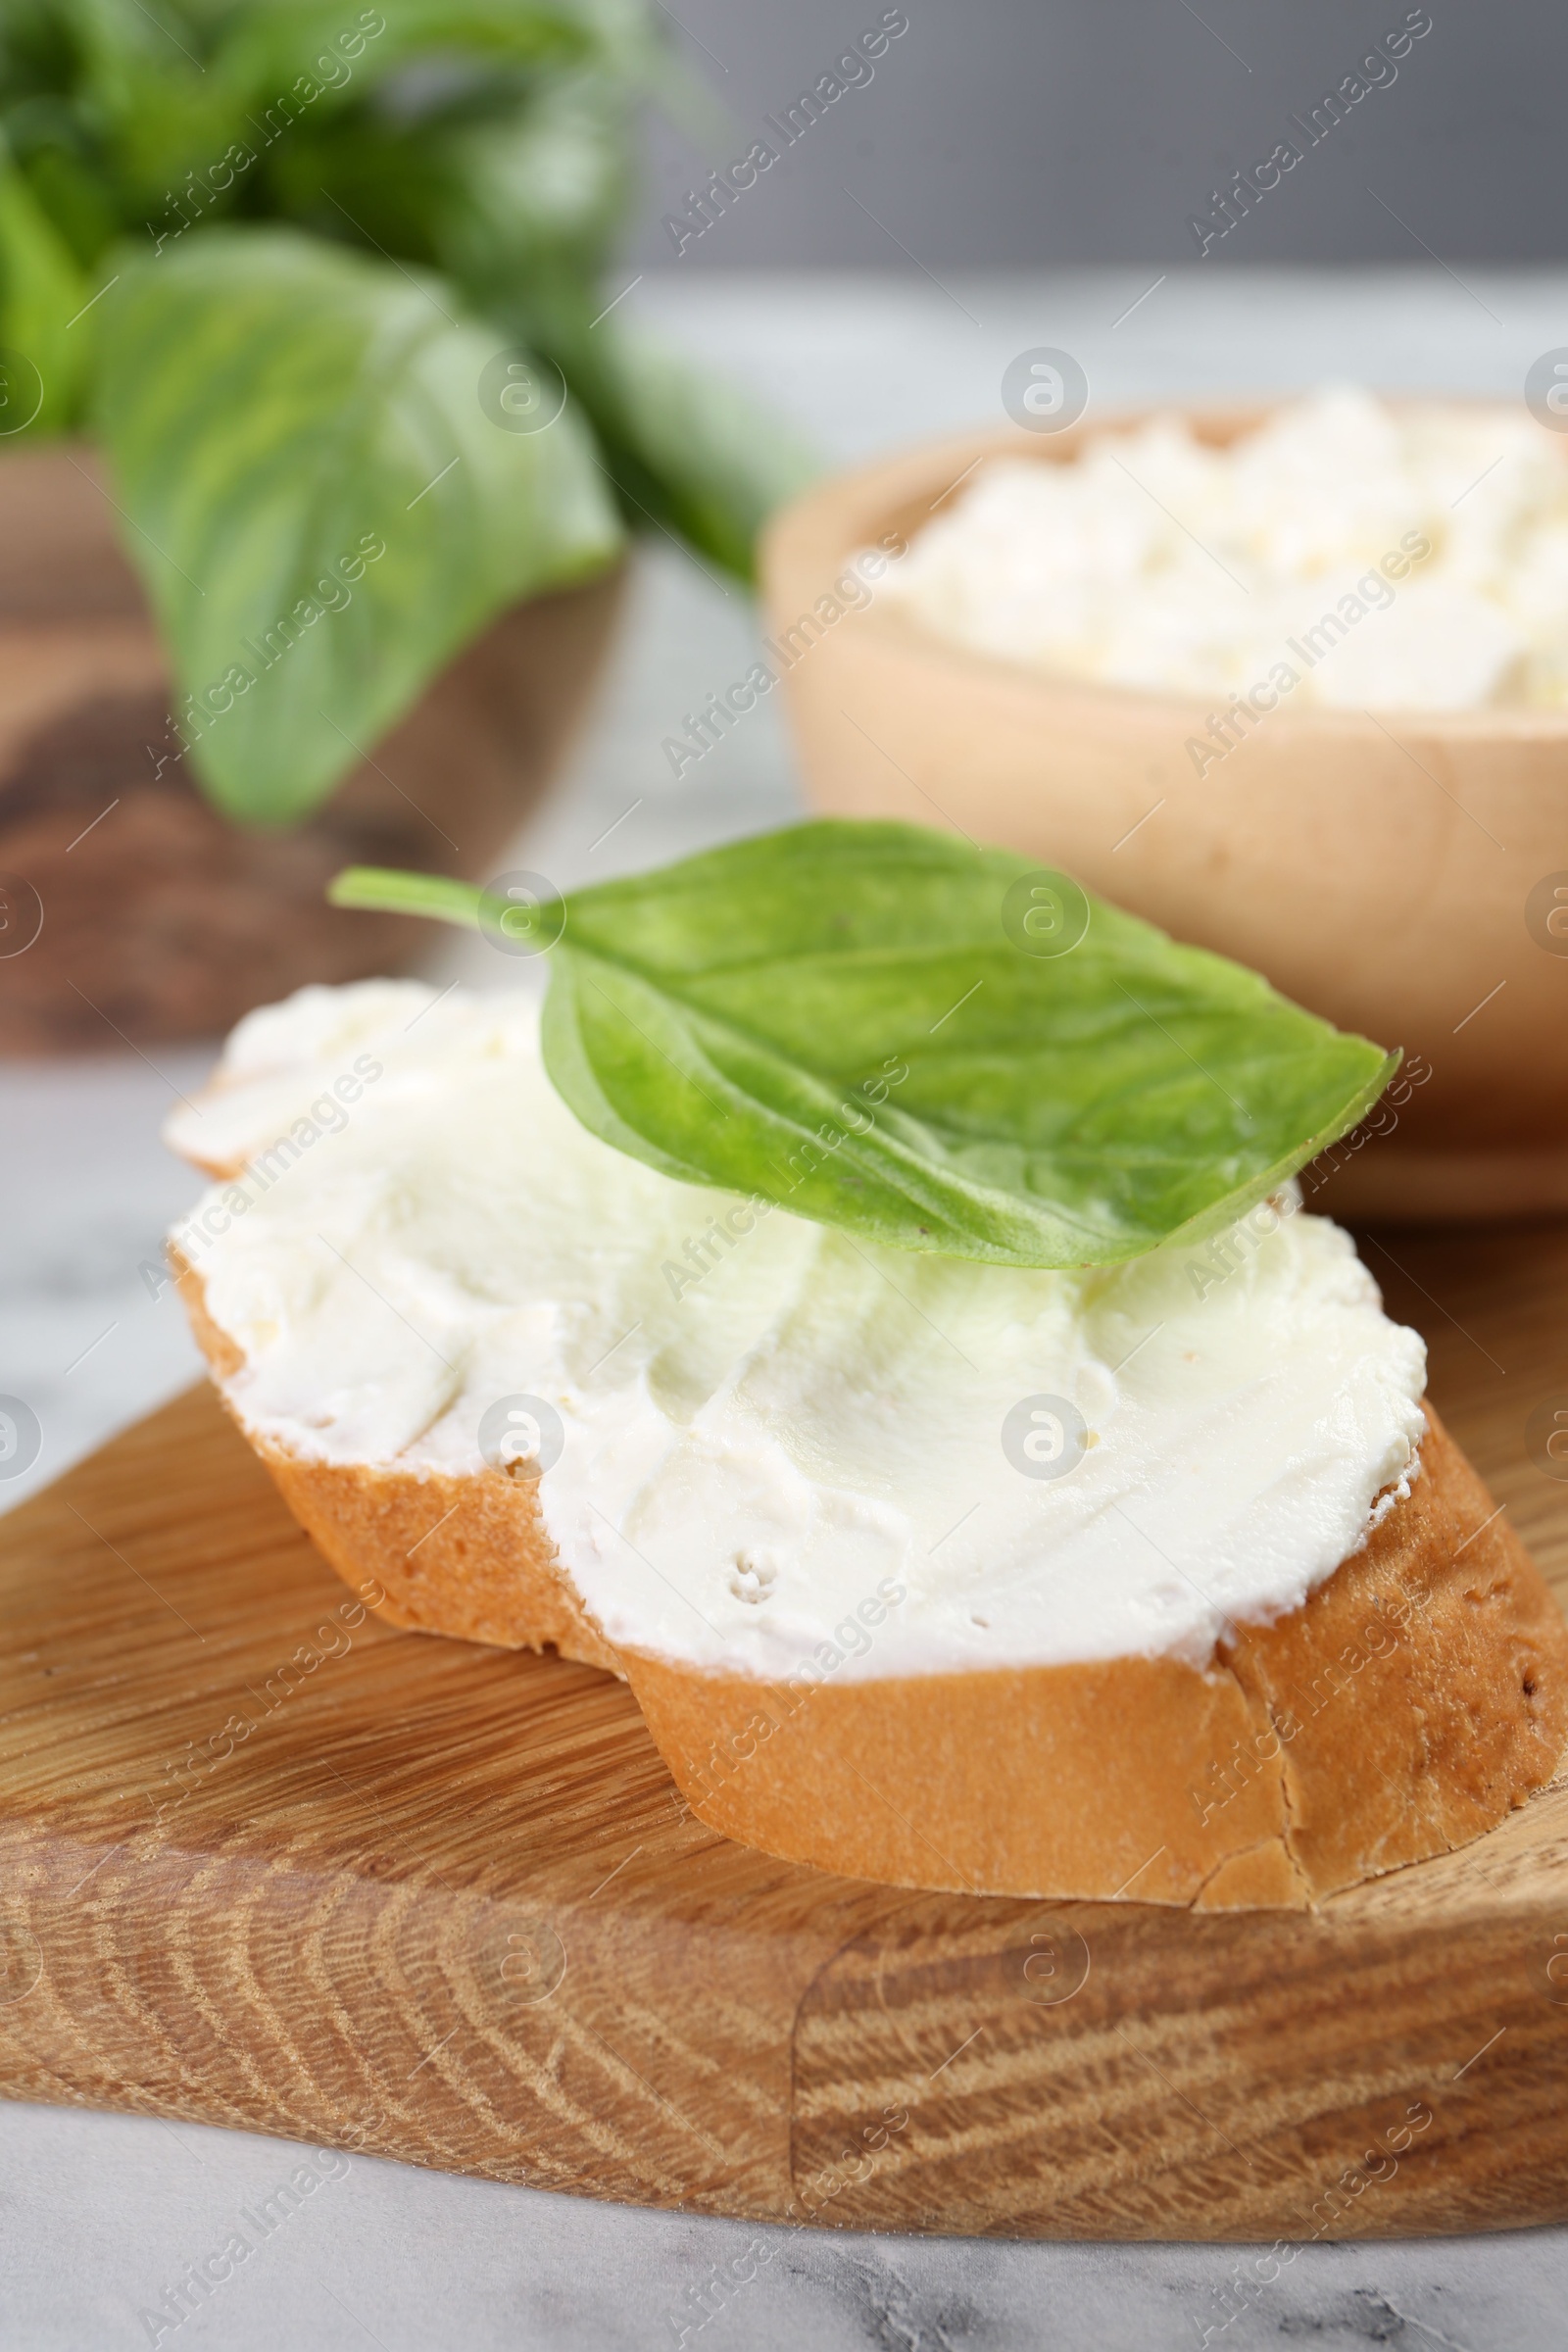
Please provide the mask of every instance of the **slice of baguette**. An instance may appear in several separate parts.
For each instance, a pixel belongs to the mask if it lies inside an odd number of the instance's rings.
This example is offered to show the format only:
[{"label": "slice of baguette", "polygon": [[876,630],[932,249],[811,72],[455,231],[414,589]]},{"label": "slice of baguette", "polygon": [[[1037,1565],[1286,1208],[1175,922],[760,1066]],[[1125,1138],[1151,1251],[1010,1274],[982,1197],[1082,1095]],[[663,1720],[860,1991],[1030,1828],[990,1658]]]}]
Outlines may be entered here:
[{"label": "slice of baguette", "polygon": [[[1068,1899],[1116,1897],[1216,1908],[1308,1905],[1337,1888],[1468,1841],[1551,1779],[1568,1741],[1568,1630],[1535,1566],[1429,1405],[1420,1475],[1355,1552],[1301,1606],[1269,1627],[1239,1627],[1205,1671],[1167,1657],[782,1687],[614,1649],[583,1605],[541,1525],[534,1487],[491,1469],[472,1477],[418,1476],[380,1464],[330,1465],[290,1456],[239,1422],[302,1525],[352,1586],[374,1578],[388,1595],[379,1613],[400,1626],[506,1646],[555,1649],[627,1678],[684,1799],[710,1827],[785,1859],[887,1884]],[[193,1327],[220,1388],[242,1359],[208,1313],[199,1273],[176,1267]]]},{"label": "slice of baguette", "polygon": [[666,1660],[621,1654],[631,1686],[674,1777],[699,1818],[737,1839],[797,1862],[897,1884],[993,1893],[1169,1901],[1210,1908],[1309,1904],[1340,1887],[1467,1842],[1552,1778],[1568,1740],[1568,1630],[1540,1574],[1429,1405],[1420,1477],[1354,1553],[1298,1608],[1268,1627],[1239,1627],[1205,1671],[1164,1657],[790,1687],[694,1673]]},{"label": "slice of baguette", "polygon": [[466,1477],[419,1474],[372,1463],[339,1465],[302,1459],[247,1427],[224,1384],[244,1361],[237,1345],[209,1315],[202,1277],[172,1247],[170,1255],[192,1328],[230,1414],[266,1466],[292,1513],[339,1574],[360,1593],[371,1579],[384,1590],[376,1613],[400,1627],[506,1647],[555,1648],[562,1656],[623,1675],[624,1670],[562,1569],[542,1524],[533,1486],[494,1468]]}]

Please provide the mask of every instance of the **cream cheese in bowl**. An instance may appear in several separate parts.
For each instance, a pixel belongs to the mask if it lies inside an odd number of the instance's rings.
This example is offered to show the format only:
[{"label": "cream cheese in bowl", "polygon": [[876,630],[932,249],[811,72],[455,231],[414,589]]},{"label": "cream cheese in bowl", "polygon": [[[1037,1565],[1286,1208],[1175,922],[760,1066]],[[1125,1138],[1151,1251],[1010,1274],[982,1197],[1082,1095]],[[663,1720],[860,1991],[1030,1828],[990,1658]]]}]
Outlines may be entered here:
[{"label": "cream cheese in bowl", "polygon": [[1278,409],[1260,425],[1220,446],[1200,440],[1179,416],[1158,417],[1127,433],[1097,433],[1065,463],[992,458],[917,535],[882,593],[925,627],[978,652],[1107,685],[1207,697],[1243,694],[1283,666],[1295,681],[1273,680],[1298,705],[1452,711],[1493,706],[1568,707],[1568,471],[1559,443],[1515,408],[1384,404],[1363,390],[1334,389]]},{"label": "cream cheese in bowl", "polygon": [[481,1471],[483,1416],[518,1396],[556,1416],[560,1443],[539,1446],[538,1506],[567,1573],[615,1644],[773,1680],[831,1649],[841,1679],[1168,1653],[1201,1663],[1232,1622],[1266,1622],[1295,1607],[1351,1552],[1415,1469],[1425,1367],[1421,1341],[1390,1320],[1347,1235],[1283,1193],[1220,1250],[1173,1244],[1117,1269],[1018,1270],[883,1250],[731,1194],[679,1184],[612,1150],[580,1127],[544,1075],[531,1001],[431,991],[413,981],[308,990],[239,1025],[211,1093],[171,1121],[171,1141],[189,1157],[239,1171],[214,1186],[173,1236],[244,1360],[224,1388],[251,1435],[305,1459],[447,1474]]}]

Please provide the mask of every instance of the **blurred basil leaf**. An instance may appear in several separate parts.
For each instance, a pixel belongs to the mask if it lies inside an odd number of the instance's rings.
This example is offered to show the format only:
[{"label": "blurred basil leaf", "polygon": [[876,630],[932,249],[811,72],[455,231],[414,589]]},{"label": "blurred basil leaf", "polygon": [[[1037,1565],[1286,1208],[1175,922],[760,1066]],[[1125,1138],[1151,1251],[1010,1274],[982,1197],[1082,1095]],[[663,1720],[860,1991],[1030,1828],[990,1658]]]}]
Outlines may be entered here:
[{"label": "blurred basil leaf", "polygon": [[71,99],[83,144],[96,153],[117,194],[120,225],[128,227],[157,217],[190,174],[202,174],[221,158],[243,127],[242,111],[224,85],[207,70],[202,53],[209,43],[200,9],[181,8],[175,0],[59,0],[54,8],[29,13],[51,19],[58,46],[57,72]]},{"label": "blurred basil leaf", "polygon": [[[332,730],[363,740],[407,707],[430,673],[511,597],[564,584],[610,559],[623,523],[685,536],[705,560],[749,577],[757,524],[812,467],[757,402],[632,332],[611,265],[629,201],[635,109],[693,93],[651,0],[0,0],[0,148],[16,169],[0,190],[0,337],[22,352],[16,391],[44,387],[32,430],[75,429],[93,417],[123,484],[129,548],[152,593],[192,715],[193,768],[227,810],[270,823],[313,807],[349,762]],[[501,432],[477,408],[478,369],[504,346],[542,353],[569,385],[567,414],[543,436]],[[387,541],[349,601],[248,675],[240,643],[312,609],[324,564],[368,529]],[[438,445],[463,463],[416,507],[417,463]]]},{"label": "blurred basil leaf", "polygon": [[597,572],[616,556],[621,532],[586,435],[570,406],[539,432],[506,431],[480,408],[479,377],[498,350],[496,331],[454,312],[451,289],[289,232],[228,228],[125,268],[101,309],[97,426],[178,674],[194,760],[219,804],[239,820],[277,825],[306,814],[412,704],[434,673],[509,603]]},{"label": "blurred basil leaf", "polygon": [[631,63],[631,27],[641,22],[637,12],[590,10],[566,0],[553,6],[537,0],[381,0],[361,8],[343,0],[271,0],[239,10],[212,51],[212,71],[247,104],[289,90],[301,75],[316,81],[325,97],[373,88],[414,60],[440,59],[448,68],[471,62],[483,74],[498,66],[539,68],[616,60],[618,47]]},{"label": "blurred basil leaf", "polygon": [[754,578],[757,532],[774,508],[806,486],[820,467],[814,451],[732,378],[612,318],[558,337],[543,329],[538,339],[561,368],[605,446],[607,468],[631,528],[648,522],[666,527],[744,581]]},{"label": "blurred basil leaf", "polygon": [[474,307],[509,326],[514,340],[541,350],[560,368],[593,427],[627,527],[667,531],[741,579],[753,578],[756,534],[774,507],[797,492],[819,468],[815,452],[724,371],[693,362],[606,310],[614,293],[594,291],[630,193],[622,110],[602,84],[582,78],[486,120],[416,122],[394,137],[381,126],[353,122],[307,142],[280,143],[274,168],[280,183],[319,228],[351,226],[390,251],[417,252],[449,273]]},{"label": "blurred basil leaf", "polygon": [[16,166],[0,152],[0,441],[24,431],[43,433],[65,429],[74,418],[90,350],[91,327],[72,323],[88,299],[89,287],[68,245],[53,226]]},{"label": "blurred basil leaf", "polygon": [[621,94],[601,76],[579,75],[522,98],[502,115],[438,130],[445,182],[443,201],[430,222],[432,242],[441,263],[482,307],[508,310],[542,272],[560,273],[579,301],[610,259],[633,187]]}]

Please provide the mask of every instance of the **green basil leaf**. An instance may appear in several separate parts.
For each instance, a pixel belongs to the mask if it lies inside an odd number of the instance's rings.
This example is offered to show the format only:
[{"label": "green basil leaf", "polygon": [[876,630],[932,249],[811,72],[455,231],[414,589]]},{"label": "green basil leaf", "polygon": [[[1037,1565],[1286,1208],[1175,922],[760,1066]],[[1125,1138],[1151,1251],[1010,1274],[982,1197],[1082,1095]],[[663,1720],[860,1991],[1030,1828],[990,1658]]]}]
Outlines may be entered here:
[{"label": "green basil leaf", "polygon": [[584,74],[542,84],[487,120],[429,125],[430,144],[439,149],[446,173],[443,198],[434,209],[428,229],[439,260],[480,308],[506,307],[544,270],[564,279],[581,301],[593,300],[585,318],[597,317],[608,297],[597,295],[598,277],[613,251],[633,191],[635,172],[629,92],[610,77]]},{"label": "green basil leaf", "polygon": [[108,169],[125,227],[161,214],[189,172],[205,173],[244,126],[231,95],[207,69],[203,59],[211,38],[200,9],[162,0],[57,0],[48,13],[57,45],[54,63],[58,85],[68,92],[79,138]]},{"label": "green basil leaf", "polygon": [[282,213],[321,233],[439,269],[455,281],[471,309],[511,327],[518,340],[531,343],[531,318],[516,318],[506,297],[525,286],[531,302],[543,273],[563,282],[586,322],[605,306],[597,281],[618,233],[630,193],[629,97],[607,75],[544,76],[520,94],[483,86],[467,99],[409,119],[369,106],[326,117],[313,108],[282,136],[259,116],[257,186]]},{"label": "green basil leaf", "polygon": [[90,345],[90,328],[72,323],[88,300],[88,285],[70,249],[51,224],[19,170],[0,150],[0,345],[8,355],[0,371],[0,436],[63,430],[74,418]]},{"label": "green basil leaf", "polygon": [[630,527],[667,526],[743,581],[754,579],[757,533],[776,507],[805,487],[820,467],[815,454],[760,402],[721,373],[614,319],[605,318],[597,328],[545,343],[585,408],[606,449],[609,469]]},{"label": "green basil leaf", "polygon": [[250,105],[295,90],[309,103],[361,94],[418,59],[472,60],[487,68],[559,68],[605,60],[629,47],[634,17],[602,24],[572,0],[383,0],[358,9],[344,0],[270,0],[241,10],[212,55],[213,72]]},{"label": "green basil leaf", "polygon": [[620,545],[619,527],[585,433],[570,406],[545,431],[504,431],[480,407],[479,377],[497,352],[497,332],[452,311],[451,289],[288,232],[214,228],[152,261],[128,263],[102,308],[98,423],[131,531],[127,543],[147,581],[177,670],[193,760],[219,806],[244,821],[280,824],[309,811],[416,699],[429,678],[504,606],[601,570]]},{"label": "green basil leaf", "polygon": [[[497,340],[538,351],[563,372],[605,476],[599,490],[629,526],[680,535],[705,559],[750,580],[758,526],[816,466],[762,408],[708,369],[633,337],[614,303],[619,277],[603,283],[631,189],[636,110],[653,98],[696,129],[699,84],[678,68],[665,12],[627,0],[0,0],[0,127],[48,220],[99,284],[124,258],[104,259],[117,235],[167,266],[232,221],[285,220],[329,243],[446,276],[458,293],[434,291],[455,318],[483,318]],[[204,738],[207,780],[242,814],[285,815],[287,799],[231,774],[233,726]],[[320,789],[302,778],[300,808]],[[166,564],[165,597],[180,594]]]},{"label": "green basil leaf", "polygon": [[[894,1247],[1029,1267],[1111,1264],[1230,1222],[1365,1115],[1400,1059],[1287,1002],[1254,973],[1168,936],[1016,855],[909,825],[828,820],[738,843],[652,873],[569,894],[544,1012],[543,1051],[552,1081],[585,1127],[614,1147],[675,1178],[760,1196],[803,1216]],[[494,921],[480,894],[405,875],[348,874],[332,889],[337,902]]]}]

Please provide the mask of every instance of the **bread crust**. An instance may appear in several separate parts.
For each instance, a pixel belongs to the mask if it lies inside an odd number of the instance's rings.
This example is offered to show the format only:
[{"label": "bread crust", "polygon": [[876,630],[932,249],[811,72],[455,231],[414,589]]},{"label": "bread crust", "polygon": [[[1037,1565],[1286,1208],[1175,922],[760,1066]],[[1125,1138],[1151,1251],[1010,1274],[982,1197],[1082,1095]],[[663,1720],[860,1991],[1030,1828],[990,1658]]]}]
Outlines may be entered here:
[{"label": "bread crust", "polygon": [[564,1576],[539,1514],[535,1485],[493,1468],[465,1477],[404,1471],[382,1465],[322,1463],[297,1456],[247,1427],[223,1385],[243,1365],[242,1351],[208,1312],[202,1275],[172,1248],[171,1258],[193,1330],[231,1416],[273,1479],[291,1512],[343,1579],[360,1593],[372,1578],[384,1591],[375,1612],[399,1627],[506,1647],[554,1648],[565,1657],[623,1676],[617,1656]]},{"label": "bread crust", "polygon": [[1282,1729],[1282,1776],[1292,1856],[1317,1893],[1324,1893],[1463,1843],[1489,1829],[1556,1774],[1568,1740],[1568,1626],[1530,1554],[1428,1402],[1422,1477],[1367,1543],[1297,1609],[1268,1628],[1247,1629],[1231,1654],[1239,1683]]},{"label": "bread crust", "polygon": [[1157,1901],[1206,1908],[1308,1905],[1336,1889],[1468,1841],[1551,1779],[1568,1740],[1568,1631],[1541,1576],[1429,1405],[1420,1478],[1324,1585],[1273,1627],[1239,1627],[1203,1671],[1168,1656],[781,1687],[621,1652],[632,1690],[696,1816],[744,1843],[844,1875],[990,1894]]},{"label": "bread crust", "polygon": [[369,1465],[333,1465],[302,1460],[246,1433],[293,1513],[343,1579],[363,1593],[366,1578],[375,1577],[386,1594],[376,1613],[404,1628],[505,1647],[558,1650],[560,1655],[622,1676],[625,1670],[562,1571],[541,1520],[534,1487],[491,1468],[475,1476],[416,1475]]},{"label": "bread crust", "polygon": [[[1293,1907],[1480,1836],[1552,1777],[1568,1740],[1568,1630],[1537,1569],[1429,1405],[1420,1475],[1355,1552],[1302,1605],[1268,1627],[1237,1627],[1205,1670],[1166,1657],[782,1686],[616,1649],[581,1603],[543,1528],[535,1487],[495,1470],[460,1477],[304,1460],[237,1424],[326,1558],[359,1592],[373,1577],[386,1592],[378,1612],[395,1625],[511,1647],[546,1648],[627,1679],[686,1803],[710,1828],[782,1858],[884,1884],[1065,1899],[1129,1898],[1205,1908]],[[176,1258],[179,1289],[220,1390],[244,1359],[208,1312],[200,1274]]]}]

